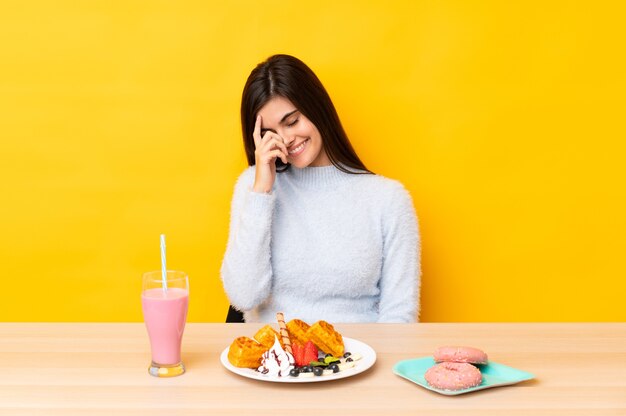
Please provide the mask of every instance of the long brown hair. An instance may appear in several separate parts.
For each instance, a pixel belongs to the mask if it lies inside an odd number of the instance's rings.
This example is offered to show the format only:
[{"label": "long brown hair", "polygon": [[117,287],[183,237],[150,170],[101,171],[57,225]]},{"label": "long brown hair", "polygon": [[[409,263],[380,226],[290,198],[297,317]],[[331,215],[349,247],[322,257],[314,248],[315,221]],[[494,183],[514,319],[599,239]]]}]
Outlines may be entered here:
[{"label": "long brown hair", "polygon": [[[341,123],[335,108],[326,90],[318,78],[310,68],[300,60],[290,55],[278,54],[270,57],[265,61],[259,64],[252,71],[247,80],[242,94],[241,111],[241,118],[243,138],[248,164],[251,166],[255,164],[255,148],[253,133],[257,114],[264,105],[272,98],[278,96],[288,99],[307,118],[316,126],[321,135],[324,150],[332,164],[346,173],[373,173],[367,169],[354,150]],[[277,171],[283,171],[289,168],[289,164],[285,165],[281,160],[277,158]]]}]

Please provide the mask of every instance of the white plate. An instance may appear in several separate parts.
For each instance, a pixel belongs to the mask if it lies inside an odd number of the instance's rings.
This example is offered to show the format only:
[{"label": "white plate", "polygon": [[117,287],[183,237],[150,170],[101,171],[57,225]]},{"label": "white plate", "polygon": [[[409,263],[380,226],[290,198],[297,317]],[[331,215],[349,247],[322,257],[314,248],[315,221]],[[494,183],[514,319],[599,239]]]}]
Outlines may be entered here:
[{"label": "white plate", "polygon": [[363,357],[356,362],[354,367],[326,376],[300,377],[291,377],[293,376],[280,377],[264,375],[256,370],[245,368],[239,368],[232,365],[228,360],[228,356],[229,346],[221,353],[220,360],[223,366],[230,371],[241,376],[262,381],[289,383],[304,383],[330,381],[350,377],[356,375],[365,371],[374,365],[376,358],[376,353],[370,346],[360,341],[345,337],[343,339],[346,352],[357,353]]}]

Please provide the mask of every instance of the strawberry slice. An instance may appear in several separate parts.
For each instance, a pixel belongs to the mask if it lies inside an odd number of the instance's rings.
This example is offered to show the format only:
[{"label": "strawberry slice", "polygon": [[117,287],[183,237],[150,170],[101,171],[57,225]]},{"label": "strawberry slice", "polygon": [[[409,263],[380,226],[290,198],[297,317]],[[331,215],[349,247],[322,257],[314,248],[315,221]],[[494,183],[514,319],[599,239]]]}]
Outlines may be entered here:
[{"label": "strawberry slice", "polygon": [[308,341],[303,348],[303,360],[305,364],[303,365],[309,365],[311,361],[317,361],[318,359],[318,350],[317,348],[312,341]]},{"label": "strawberry slice", "polygon": [[304,363],[304,354],[305,350],[303,346],[302,346],[296,342],[295,341],[292,345],[292,350],[296,366],[301,366],[308,365],[308,363]]}]

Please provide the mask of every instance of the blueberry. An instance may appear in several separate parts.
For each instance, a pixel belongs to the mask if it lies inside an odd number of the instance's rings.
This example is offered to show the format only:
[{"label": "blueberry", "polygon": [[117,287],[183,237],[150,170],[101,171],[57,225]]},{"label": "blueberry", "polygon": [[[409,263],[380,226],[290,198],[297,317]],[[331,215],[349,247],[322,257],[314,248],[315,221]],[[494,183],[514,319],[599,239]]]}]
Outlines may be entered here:
[{"label": "blueberry", "polygon": [[304,366],[300,368],[300,372],[304,373],[308,373],[312,371],[312,368],[309,364],[308,366]]},{"label": "blueberry", "polygon": [[300,373],[299,373],[298,369],[294,368],[295,369],[291,369],[289,375],[293,377],[298,377]]},{"label": "blueberry", "polygon": [[350,352],[346,352],[343,356],[345,358],[349,357],[351,354]]},{"label": "blueberry", "polygon": [[332,354],[325,354],[324,358],[332,357]]},{"label": "blueberry", "polygon": [[323,369],[320,367],[314,367],[313,370],[314,375],[317,376],[321,376],[323,373]]},{"label": "blueberry", "polygon": [[353,362],[353,359],[349,357],[347,359],[346,357],[346,362]]},{"label": "blueberry", "polygon": [[334,374],[340,371],[339,366],[335,363],[333,363],[329,365],[328,369],[332,370]]}]

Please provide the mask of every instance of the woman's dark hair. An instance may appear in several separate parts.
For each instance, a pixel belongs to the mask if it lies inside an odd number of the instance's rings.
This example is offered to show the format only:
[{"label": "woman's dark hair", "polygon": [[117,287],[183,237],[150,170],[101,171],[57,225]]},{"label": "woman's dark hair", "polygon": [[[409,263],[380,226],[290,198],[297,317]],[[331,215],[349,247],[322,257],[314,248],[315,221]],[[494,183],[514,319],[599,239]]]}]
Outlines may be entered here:
[{"label": "woman's dark hair", "polygon": [[[327,92],[318,78],[308,66],[298,59],[289,55],[278,54],[270,57],[265,61],[257,65],[248,78],[242,94],[241,113],[242,132],[248,164],[251,166],[255,164],[255,146],[253,134],[256,117],[261,108],[271,99],[278,96],[288,99],[307,118],[316,126],[322,137],[323,148],[332,164],[342,171],[349,173],[371,173],[359,158],[352,146],[343,128],[333,104]],[[284,171],[290,166],[277,159],[277,171]]]}]

